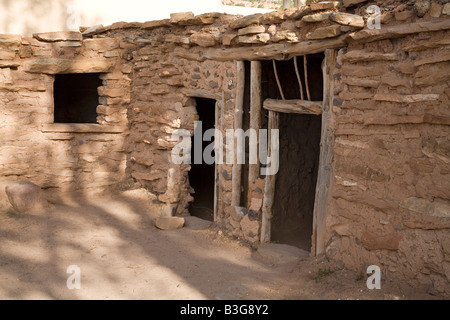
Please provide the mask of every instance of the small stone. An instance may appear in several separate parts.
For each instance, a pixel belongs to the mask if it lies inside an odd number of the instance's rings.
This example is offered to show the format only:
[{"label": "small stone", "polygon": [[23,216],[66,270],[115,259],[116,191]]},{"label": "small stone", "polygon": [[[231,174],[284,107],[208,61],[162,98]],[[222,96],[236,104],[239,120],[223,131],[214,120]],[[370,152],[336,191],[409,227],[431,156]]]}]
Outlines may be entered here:
[{"label": "small stone", "polygon": [[448,3],[446,3],[443,8],[442,13],[443,14],[450,15],[450,2]]},{"label": "small stone", "polygon": [[34,38],[40,41],[47,42],[69,41],[82,41],[83,38],[81,33],[79,32],[70,31],[66,31],[64,32],[57,32],[41,33],[33,34]]},{"label": "small stone", "polygon": [[170,22],[175,24],[182,20],[184,20],[189,18],[193,18],[194,16],[195,15],[191,12],[183,12],[179,13],[174,13],[170,14]]},{"label": "small stone", "polygon": [[435,18],[439,18],[441,15],[443,8],[443,6],[437,3],[433,2],[431,5],[430,10],[430,16]]},{"label": "small stone", "polygon": [[307,34],[306,37],[311,40],[313,40],[329,38],[335,37],[341,34],[341,31],[340,26],[336,25],[331,25],[333,26],[324,27],[315,29],[314,31]]},{"label": "small stone", "polygon": [[409,19],[413,17],[413,11],[409,10],[404,10],[406,11],[397,12],[395,13],[395,17],[397,21],[404,21]]},{"label": "small stone", "polygon": [[256,26],[251,26],[241,29],[238,30],[238,34],[239,36],[251,34],[256,34],[265,32],[265,26],[259,25],[254,25]]},{"label": "small stone", "polygon": [[229,27],[233,29],[237,29],[249,26],[253,24],[259,24],[261,19],[263,15],[258,13],[259,14],[255,14],[249,15],[231,22],[229,25]]},{"label": "small stone", "polygon": [[196,33],[190,36],[190,42],[198,45],[202,47],[211,47],[215,45],[216,43],[215,39],[214,38],[211,34],[207,33]]},{"label": "small stone", "polygon": [[214,81],[210,81],[209,84],[209,85],[212,89],[216,89],[220,86],[219,85],[218,83]]},{"label": "small stone", "polygon": [[338,12],[334,13],[331,13],[329,17],[330,20],[339,24],[346,26],[352,26],[358,28],[364,28],[364,21],[363,17],[358,15],[346,13]]},{"label": "small stone", "polygon": [[310,6],[311,10],[314,11],[324,10],[333,9],[337,8],[339,4],[339,1],[320,1],[322,2],[312,3]]},{"label": "small stone", "polygon": [[28,181],[20,181],[8,185],[5,189],[7,196],[9,201],[13,207],[17,212],[23,212],[41,210],[48,207],[48,203],[46,199],[45,195],[43,191],[40,187],[33,183]]},{"label": "small stone", "polygon": [[417,16],[422,17],[429,11],[431,3],[430,4],[430,0],[416,0],[414,4],[414,7],[416,11],[417,15]]},{"label": "small stone", "polygon": [[185,223],[185,219],[180,217],[160,217],[156,219],[155,219],[154,223],[157,228],[161,230],[175,230],[183,228]]},{"label": "small stone", "polygon": [[331,13],[327,12],[328,13],[320,13],[308,15],[304,16],[301,20],[303,22],[312,23],[319,22],[323,21],[328,20]]}]

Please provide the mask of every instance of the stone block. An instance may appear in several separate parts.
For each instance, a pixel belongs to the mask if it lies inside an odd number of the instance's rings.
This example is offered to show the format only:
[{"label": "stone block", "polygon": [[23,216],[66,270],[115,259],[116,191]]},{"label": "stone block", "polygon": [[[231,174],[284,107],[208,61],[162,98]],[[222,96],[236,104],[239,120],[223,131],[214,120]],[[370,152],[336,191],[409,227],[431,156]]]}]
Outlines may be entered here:
[{"label": "stone block", "polygon": [[191,12],[183,12],[179,13],[174,13],[170,14],[170,22],[175,24],[182,20],[195,17],[193,16],[195,15]]},{"label": "stone block", "polygon": [[258,13],[256,14],[248,15],[231,22],[228,26],[233,29],[238,29],[246,27],[255,24],[259,24],[263,16],[262,14]]},{"label": "stone block", "polygon": [[57,32],[39,33],[33,34],[34,38],[40,41],[47,42],[69,41],[82,41],[83,38],[81,33],[80,32],[68,31],[63,31],[61,32]]},{"label": "stone block", "polygon": [[175,230],[183,228],[185,223],[185,219],[180,217],[159,217],[154,220],[154,223],[157,228],[161,230]]},{"label": "stone block", "polygon": [[346,26],[351,26],[357,28],[364,28],[364,21],[363,17],[358,15],[340,12],[335,12],[337,13],[331,13],[329,17],[330,20],[339,24]]},{"label": "stone block", "polygon": [[13,207],[17,212],[27,212],[38,211],[48,207],[48,203],[44,193],[42,189],[38,186],[28,181],[20,181],[7,185],[5,189],[7,197],[9,201]]},{"label": "stone block", "polygon": [[319,1],[321,2],[313,3],[310,6],[310,7],[312,11],[326,10],[333,9],[337,8],[339,4],[339,1]]},{"label": "stone block", "polygon": [[309,257],[309,252],[289,245],[283,244],[277,244],[271,243],[269,244],[262,244],[258,246],[257,252],[261,257],[265,261],[269,263],[279,265],[293,263],[298,262]]},{"label": "stone block", "polygon": [[341,34],[341,31],[340,26],[336,25],[332,25],[332,26],[323,27],[315,29],[314,31],[307,34],[306,37],[311,40],[314,40],[323,39],[335,37]]},{"label": "stone block", "polygon": [[361,237],[361,242],[364,247],[368,250],[398,250],[400,241],[400,236],[397,234],[380,235],[371,233],[366,231]]}]

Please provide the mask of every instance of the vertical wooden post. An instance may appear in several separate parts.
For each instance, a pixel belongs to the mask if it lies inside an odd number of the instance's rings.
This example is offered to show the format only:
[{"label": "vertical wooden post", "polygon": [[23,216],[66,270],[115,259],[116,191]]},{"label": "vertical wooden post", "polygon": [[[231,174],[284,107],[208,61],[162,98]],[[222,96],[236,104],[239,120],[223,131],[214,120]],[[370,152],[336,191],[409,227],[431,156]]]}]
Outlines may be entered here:
[{"label": "vertical wooden post", "polygon": [[301,4],[300,0],[294,0],[294,8],[296,8],[300,7],[300,2]]},{"label": "vertical wooden post", "polygon": [[[237,61],[237,82],[235,103],[234,122],[234,130],[242,128],[245,87],[245,68],[244,61]],[[237,153],[237,139],[235,135],[234,142],[234,162],[232,172],[232,193],[231,206],[240,206],[241,186],[241,175],[242,165],[238,164]]]},{"label": "vertical wooden post", "polygon": [[324,85],[321,143],[318,177],[316,191],[313,224],[313,238],[312,255],[318,255],[325,252],[325,218],[329,208],[333,178],[333,169],[332,165],[334,152],[334,136],[330,128],[330,124],[332,115],[333,97],[334,85],[333,76],[335,63],[336,53],[335,49],[329,49],[325,51],[325,58],[322,67],[323,71]]},{"label": "vertical wooden post", "polygon": [[[220,184],[220,170],[219,170],[221,165],[217,162],[215,165],[215,178],[214,199],[214,222],[218,222],[219,211],[219,206]],[[223,109],[222,105],[224,104],[224,100],[220,101],[216,101],[215,110],[215,129],[217,129],[221,130],[222,127],[221,122],[222,118],[220,115],[221,110]]]},{"label": "vertical wooden post", "polygon": [[[271,230],[272,208],[274,200],[275,191],[276,175],[271,175],[266,177],[263,202],[262,209],[262,216],[261,237],[260,239],[261,243],[267,243],[271,241]],[[271,130],[275,129],[279,129],[279,112],[269,111],[269,121],[268,126],[269,130],[268,135],[268,155],[269,157],[276,152],[279,152],[279,148],[278,144],[273,150],[272,148],[271,135]],[[272,163],[271,166],[278,166]],[[275,160],[275,157],[270,158]]]},{"label": "vertical wooden post", "polygon": [[[251,70],[250,97],[250,130],[254,130],[256,132],[259,142],[259,131],[261,123],[262,95],[261,97],[261,61],[251,61]],[[259,176],[260,167],[259,162],[259,157],[257,154],[257,164],[249,164],[249,176],[248,180],[249,192],[248,202],[250,203],[251,199],[250,191],[251,193],[251,187]]]},{"label": "vertical wooden post", "polygon": [[291,1],[289,0],[283,0],[283,9],[291,8]]}]

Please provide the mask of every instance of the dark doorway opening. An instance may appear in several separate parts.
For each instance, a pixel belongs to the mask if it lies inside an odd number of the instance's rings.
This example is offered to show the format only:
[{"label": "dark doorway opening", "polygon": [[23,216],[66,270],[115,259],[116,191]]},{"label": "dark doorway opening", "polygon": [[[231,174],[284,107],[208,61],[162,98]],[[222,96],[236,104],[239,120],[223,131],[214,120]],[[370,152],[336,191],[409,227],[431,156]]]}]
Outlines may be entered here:
[{"label": "dark doorway opening", "polygon": [[87,74],[59,74],[55,75],[54,90],[54,123],[97,123],[97,109],[99,102],[98,87],[102,86],[102,81],[99,77],[100,73],[91,73]]},{"label": "dark doorway opening", "polygon": [[[314,115],[279,113],[279,169],[276,179],[274,201],[272,209],[271,230],[271,241],[295,246],[310,252],[312,244],[313,222],[317,178],[319,165],[322,117]],[[312,101],[323,101],[323,76],[322,65],[324,58],[323,52],[306,56],[308,87]],[[301,99],[300,88],[295,67],[294,58],[284,61],[276,61],[277,72],[284,95],[286,99]],[[272,61],[262,61],[262,84],[263,100],[267,98],[282,100],[276,79]],[[307,99],[306,81],[303,57],[297,57],[298,73],[302,82],[303,100]]]},{"label": "dark doorway opening", "polygon": [[311,251],[311,243],[316,186],[319,163],[321,132],[321,116],[289,114],[280,113],[280,161],[279,171],[276,178],[274,204],[272,209],[273,215],[271,227],[271,240],[295,246],[308,251]]},{"label": "dark doorway opening", "polygon": [[[197,144],[199,141],[192,137],[191,161],[192,159],[191,169],[189,173],[189,177],[190,185],[194,192],[193,196],[195,200],[190,204],[189,211],[193,217],[195,216],[205,220],[214,221],[214,206],[215,173],[216,169],[215,164],[208,164],[202,159],[201,163],[195,163],[195,156],[194,151],[198,148]],[[196,98],[198,118],[202,123],[201,137],[206,131],[215,127],[215,109],[216,101],[212,99],[200,98]],[[206,147],[212,143],[211,141],[202,141],[200,150],[204,151]]]}]

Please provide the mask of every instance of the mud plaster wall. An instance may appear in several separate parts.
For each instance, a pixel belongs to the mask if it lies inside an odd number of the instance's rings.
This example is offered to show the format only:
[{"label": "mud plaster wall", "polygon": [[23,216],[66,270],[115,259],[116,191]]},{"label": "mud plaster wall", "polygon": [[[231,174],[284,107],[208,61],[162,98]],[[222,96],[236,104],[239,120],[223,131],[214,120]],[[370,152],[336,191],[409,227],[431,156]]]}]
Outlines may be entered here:
[{"label": "mud plaster wall", "polygon": [[450,293],[450,136],[450,100],[449,77],[450,63],[443,58],[446,48],[437,44],[450,35],[447,31],[414,35],[400,39],[386,40],[363,44],[350,44],[346,50],[341,50],[338,55],[335,78],[335,96],[333,110],[333,131],[335,135],[334,178],[331,206],[326,225],[330,236],[326,252],[327,256],[349,267],[365,269],[367,265],[374,264],[379,265],[386,277],[402,276],[411,283],[426,286],[441,293]]},{"label": "mud plaster wall", "polygon": [[[15,36],[0,35],[0,131],[0,189],[4,189],[6,184],[19,180],[29,180],[46,189],[50,198],[69,192],[77,192],[87,194],[107,189],[125,179],[126,159],[124,143],[128,125],[125,104],[129,103],[129,81],[127,74],[132,70],[126,66],[126,61],[121,59],[122,53],[118,39],[82,39],[79,33],[61,33],[56,39],[49,35],[42,34],[40,39]],[[88,130],[75,129],[72,125],[53,124],[53,86],[56,73],[88,73],[101,72],[100,77],[103,85],[98,88],[99,100],[97,110],[97,126]],[[0,201],[5,204],[7,199],[1,191]]]}]

